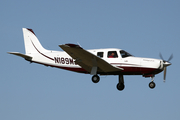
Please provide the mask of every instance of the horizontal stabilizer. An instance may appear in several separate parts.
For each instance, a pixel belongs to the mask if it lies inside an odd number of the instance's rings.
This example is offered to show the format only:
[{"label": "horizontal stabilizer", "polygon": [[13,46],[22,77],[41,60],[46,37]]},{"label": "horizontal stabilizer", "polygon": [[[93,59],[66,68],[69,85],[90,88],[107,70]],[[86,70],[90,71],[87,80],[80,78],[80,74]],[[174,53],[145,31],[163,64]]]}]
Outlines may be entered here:
[{"label": "horizontal stabilizer", "polygon": [[21,57],[29,61],[33,60],[32,59],[32,57],[18,52],[7,52],[10,54],[16,55]]}]

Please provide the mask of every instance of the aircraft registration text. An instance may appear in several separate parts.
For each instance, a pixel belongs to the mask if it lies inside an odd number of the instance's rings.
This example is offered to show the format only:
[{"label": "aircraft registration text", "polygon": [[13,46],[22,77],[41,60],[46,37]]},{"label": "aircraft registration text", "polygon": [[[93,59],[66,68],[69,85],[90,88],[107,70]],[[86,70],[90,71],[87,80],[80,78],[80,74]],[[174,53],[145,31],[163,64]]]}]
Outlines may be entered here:
[{"label": "aircraft registration text", "polygon": [[58,57],[54,57],[55,63],[64,64],[76,65],[75,64],[75,63],[73,59],[71,58]]}]

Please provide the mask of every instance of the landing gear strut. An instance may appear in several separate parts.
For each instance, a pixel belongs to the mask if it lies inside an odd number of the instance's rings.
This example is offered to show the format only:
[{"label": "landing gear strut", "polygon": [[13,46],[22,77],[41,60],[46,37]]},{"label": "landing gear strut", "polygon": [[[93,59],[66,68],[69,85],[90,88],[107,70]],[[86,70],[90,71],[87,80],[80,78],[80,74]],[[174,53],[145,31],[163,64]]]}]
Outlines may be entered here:
[{"label": "landing gear strut", "polygon": [[123,75],[119,75],[119,82],[116,87],[117,87],[118,90],[121,91],[125,88]]},{"label": "landing gear strut", "polygon": [[151,89],[155,88],[156,84],[154,82],[154,76],[150,78],[152,78],[152,79],[150,83],[149,82],[149,86]]}]

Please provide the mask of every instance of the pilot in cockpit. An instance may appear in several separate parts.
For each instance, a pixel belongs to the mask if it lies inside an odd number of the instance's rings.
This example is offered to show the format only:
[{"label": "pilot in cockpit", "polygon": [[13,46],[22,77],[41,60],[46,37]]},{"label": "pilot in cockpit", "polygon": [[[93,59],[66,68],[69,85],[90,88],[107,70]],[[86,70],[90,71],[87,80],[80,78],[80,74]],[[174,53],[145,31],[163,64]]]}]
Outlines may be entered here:
[{"label": "pilot in cockpit", "polygon": [[109,58],[117,58],[117,53],[113,51],[113,52],[110,53],[108,57]]}]

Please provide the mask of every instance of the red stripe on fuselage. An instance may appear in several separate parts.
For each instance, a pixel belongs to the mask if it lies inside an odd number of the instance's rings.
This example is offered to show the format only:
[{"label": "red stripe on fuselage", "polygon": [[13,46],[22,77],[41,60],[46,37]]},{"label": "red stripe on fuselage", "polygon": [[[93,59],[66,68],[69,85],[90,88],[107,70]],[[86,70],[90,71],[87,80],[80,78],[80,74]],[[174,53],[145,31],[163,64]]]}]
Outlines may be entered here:
[{"label": "red stripe on fuselage", "polygon": [[[153,74],[157,74],[161,72],[162,72],[162,70],[153,68],[149,68],[135,67],[125,67],[121,66],[121,68],[125,69],[124,70],[117,72],[115,72],[117,71],[108,73],[102,72],[98,72],[98,74],[103,75],[118,75],[120,74],[125,75],[146,75]],[[66,70],[80,73],[84,73],[89,74],[89,72],[84,69],[80,67],[81,68],[77,67],[66,67],[54,65],[47,64],[33,61],[32,62],[45,65],[45,66],[49,66],[58,68]]]}]

